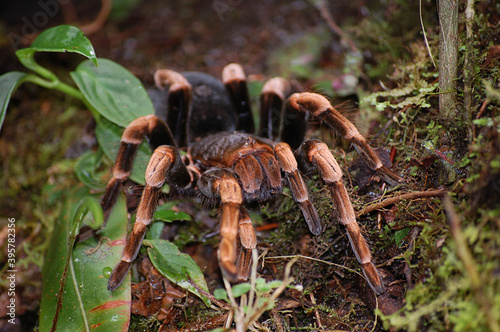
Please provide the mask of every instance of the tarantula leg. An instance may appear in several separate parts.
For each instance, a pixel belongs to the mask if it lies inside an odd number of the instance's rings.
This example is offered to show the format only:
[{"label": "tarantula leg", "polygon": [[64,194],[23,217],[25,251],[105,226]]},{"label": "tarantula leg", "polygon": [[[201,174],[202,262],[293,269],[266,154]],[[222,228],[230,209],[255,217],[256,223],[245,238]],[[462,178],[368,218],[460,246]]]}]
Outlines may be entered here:
[{"label": "tarantula leg", "polygon": [[404,182],[404,180],[384,166],[373,149],[370,146],[365,138],[360,134],[355,126],[346,118],[336,110],[324,96],[314,93],[305,93],[292,94],[289,99],[290,104],[297,110],[304,112],[309,112],[320,119],[343,137],[351,141],[365,163],[369,168],[377,173],[383,180],[392,185],[396,185]]},{"label": "tarantula leg", "polygon": [[238,125],[237,130],[253,134],[255,129],[253,117],[250,105],[250,100],[247,85],[246,76],[241,65],[233,63],[224,67],[222,74],[222,79],[224,84],[238,115]]},{"label": "tarantula leg", "polygon": [[256,248],[257,242],[256,234],[250,217],[247,210],[241,207],[240,213],[240,217],[238,227],[240,241],[242,245],[245,249],[252,249]]},{"label": "tarantula leg", "polygon": [[230,281],[238,281],[238,270],[236,265],[237,257],[237,245],[238,227],[240,220],[240,211],[243,199],[241,186],[233,173],[224,169],[214,169],[203,173],[198,183],[199,190],[205,195],[210,198],[220,198],[221,202],[221,225],[220,227],[221,241],[218,252],[218,256],[219,264],[224,275]]},{"label": "tarantula leg", "polygon": [[250,276],[251,272],[252,264],[253,260],[252,259],[252,249],[247,249],[243,247],[240,247],[240,248],[237,259],[237,264],[236,262],[238,272],[237,279],[238,282],[243,282],[248,280]]},{"label": "tarantula leg", "polygon": [[283,103],[292,93],[300,90],[292,82],[280,77],[276,77],[268,80],[263,86],[260,101],[260,115],[259,136],[274,140],[278,138],[282,116]]},{"label": "tarantula leg", "polygon": [[176,145],[166,124],[157,117],[153,115],[149,115],[138,118],[128,125],[123,134],[113,170],[113,176],[108,183],[103,197],[101,203],[104,213],[105,220],[107,220],[112,208],[115,203],[123,183],[130,175],[135,155],[139,146],[143,140],[144,136],[148,137],[149,142],[152,148],[155,149],[162,144]]},{"label": "tarantula leg", "polygon": [[170,146],[160,146],[154,151],[147,168],[146,173],[146,185],[142,194],[138,208],[135,222],[132,230],[127,237],[121,260],[111,274],[108,284],[108,290],[113,291],[119,287],[125,278],[131,266],[132,262],[136,257],[138,253],[148,226],[151,223],[161,189],[166,181],[174,186],[187,187],[191,182],[191,175],[183,163],[179,152],[177,148]]},{"label": "tarantula leg", "polygon": [[[304,140],[305,134],[306,134],[307,124],[309,116],[309,112],[302,112],[295,108],[296,105],[291,103],[291,96],[285,102],[283,109],[282,118],[282,124],[280,128],[280,140],[289,144],[293,150],[297,149]],[[292,94],[293,97],[296,94]]]},{"label": "tarantula leg", "polygon": [[294,198],[298,204],[303,214],[307,224],[312,234],[318,235],[322,232],[322,227],[319,216],[315,208],[310,201],[306,185],[301,176],[297,167],[297,162],[291,149],[287,143],[281,142],[274,147],[274,152],[281,165],[282,168],[285,173]]},{"label": "tarantula leg", "polygon": [[175,139],[178,143],[180,147],[187,147],[187,123],[190,106],[192,95],[192,87],[185,77],[175,71],[166,69],[160,69],[155,72],[154,79],[157,87],[162,90],[168,88],[169,92],[167,102],[168,109],[166,122],[169,128],[171,129]]},{"label": "tarantula leg", "polygon": [[238,274],[237,277],[238,281],[244,281],[248,280],[250,273],[252,262],[252,249],[256,249],[257,241],[255,231],[252,224],[251,219],[246,209],[242,208],[240,210],[240,217],[238,230],[239,232],[239,237],[241,245],[236,262]]},{"label": "tarantula leg", "polygon": [[356,220],[356,216],[347,192],[342,180],[342,173],[338,164],[325,143],[317,140],[308,140],[302,144],[300,148],[296,151],[297,159],[300,161],[301,169],[308,173],[315,169],[319,170],[321,176],[323,180],[329,188],[332,194],[334,203],[337,210],[337,218],[346,228],[348,237],[352,248],[358,261],[361,265],[365,277],[373,291],[377,294],[381,294],[385,291],[379,272],[372,261],[370,249],[361,233],[360,227]]},{"label": "tarantula leg", "polygon": [[[148,138],[149,143],[153,150],[163,144],[167,144],[176,146],[168,127],[157,117],[153,115],[138,118],[129,124],[123,133],[113,170],[113,177],[109,180],[104,194],[101,200],[101,205],[104,215],[104,227],[118,196],[124,181],[129,177],[136,152],[144,137]],[[88,226],[85,226],[81,228],[76,241],[81,242],[95,235],[95,231]]]}]

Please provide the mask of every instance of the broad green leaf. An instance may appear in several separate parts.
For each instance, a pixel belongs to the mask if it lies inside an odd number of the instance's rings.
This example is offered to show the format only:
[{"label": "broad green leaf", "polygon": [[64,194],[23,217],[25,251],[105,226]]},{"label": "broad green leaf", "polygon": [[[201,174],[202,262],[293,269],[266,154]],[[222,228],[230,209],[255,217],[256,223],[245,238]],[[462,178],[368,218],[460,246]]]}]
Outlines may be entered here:
[{"label": "broad green leaf", "polygon": [[147,239],[158,239],[160,238],[164,228],[165,224],[162,222],[153,222],[147,230],[145,237]]},{"label": "broad green leaf", "polygon": [[35,40],[30,47],[18,50],[16,54],[22,64],[26,67],[36,72],[42,76],[53,81],[58,79],[54,74],[37,64],[34,59],[35,52],[71,52],[80,54],[91,60],[95,68],[97,65],[97,59],[92,45],[88,39],[84,36],[83,32],[74,26],[64,25],[60,25],[42,32]]},{"label": "broad green leaf", "polygon": [[[97,140],[105,155],[113,162],[115,161],[117,155],[123,129],[105,119],[101,118],[97,123],[95,132]],[[136,155],[131,174],[130,179],[135,182],[141,184],[145,184],[145,173],[147,165],[151,156],[151,152],[147,144],[143,141]]]},{"label": "broad green leaf", "polygon": [[9,102],[12,95],[20,84],[22,83],[27,75],[26,73],[18,72],[10,72],[0,76],[0,129],[2,128],[3,122],[5,118],[6,113]]},{"label": "broad green leaf", "polygon": [[179,212],[172,210],[172,205],[168,204],[169,205],[165,204],[165,205],[158,207],[154,214],[154,215],[153,219],[168,222],[182,220],[191,220],[191,216],[188,214],[184,212]]},{"label": "broad green leaf", "polygon": [[158,207],[154,214],[153,219],[155,221],[148,229],[146,235],[146,239],[159,239],[165,225],[164,222],[170,222],[180,220],[191,220],[191,216],[184,212],[177,212],[172,209],[178,202],[172,201],[164,204]]},{"label": "broad green leaf", "polygon": [[75,174],[80,181],[89,188],[93,190],[102,191],[106,185],[100,178],[96,173],[96,169],[99,164],[101,158],[102,152],[100,153],[92,151],[87,151],[78,158],[74,167]]},{"label": "broad green leaf", "polygon": [[123,67],[113,61],[105,59],[99,59],[99,67],[94,66],[90,61],[83,61],[70,75],[84,96],[92,106],[103,116],[108,120],[122,127],[125,127],[138,117],[154,114],[154,109],[151,101],[141,82],[131,73]]},{"label": "broad green leaf", "polygon": [[97,61],[94,49],[91,43],[81,30],[74,26],[66,25],[60,25],[43,31],[34,41],[28,49],[40,52],[72,52],[80,54],[88,58],[97,66]]},{"label": "broad green leaf", "polygon": [[[124,196],[120,196],[101,235],[103,240],[99,243],[97,239],[92,238],[82,243],[76,244],[72,253],[72,258],[63,294],[62,305],[58,318],[57,331],[127,331],[130,321],[130,312],[131,300],[129,275],[117,291],[111,292],[107,290],[107,280],[104,276],[105,271],[116,264],[120,260],[123,243],[126,233],[127,215]],[[61,213],[61,217],[55,225],[51,243],[46,255],[42,272],[43,284],[39,331],[47,331],[51,328],[56,312],[60,282],[65,266],[68,249],[68,238],[74,213],[79,200],[89,195],[88,188],[80,188],[70,193]]]},{"label": "broad green leaf", "polygon": [[148,255],[155,268],[172,282],[187,290],[201,298],[208,307],[210,306],[210,300],[199,292],[188,280],[191,280],[208,293],[208,288],[203,275],[199,267],[189,255],[181,253],[173,243],[164,240],[156,239],[154,240],[144,240],[142,244],[149,246],[148,250]]}]

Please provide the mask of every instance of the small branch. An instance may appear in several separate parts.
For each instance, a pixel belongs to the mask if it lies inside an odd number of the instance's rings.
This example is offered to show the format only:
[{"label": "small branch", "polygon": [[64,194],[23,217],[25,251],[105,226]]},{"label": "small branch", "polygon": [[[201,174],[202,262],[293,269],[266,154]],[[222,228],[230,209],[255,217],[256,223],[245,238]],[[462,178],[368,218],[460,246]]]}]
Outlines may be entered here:
[{"label": "small branch", "polygon": [[206,297],[212,302],[216,304],[219,308],[226,310],[230,310],[230,306],[225,302],[217,299],[211,294],[207,292],[197,285],[193,280],[189,280],[189,283],[201,294]]},{"label": "small branch", "polygon": [[412,254],[411,254],[414,250],[415,240],[417,236],[419,231],[419,227],[413,227],[411,238],[408,248],[406,252],[409,253],[407,258],[405,253],[405,264],[403,272],[404,272],[407,282],[408,289],[413,289],[412,276],[411,264],[410,264],[412,256]]},{"label": "small branch", "polygon": [[471,283],[474,288],[479,287],[481,283],[479,275],[476,268],[474,260],[468,246],[467,241],[461,229],[461,222],[460,218],[456,212],[452,203],[449,195],[445,195],[443,201],[443,205],[446,212],[447,217],[450,224],[453,238],[456,243],[458,256],[462,261],[471,279]]},{"label": "small branch", "polygon": [[312,292],[308,295],[310,295],[310,299],[314,307],[315,316],[317,324],[318,324],[318,328],[321,330],[323,330],[323,325],[322,325],[319,313],[317,309],[317,303],[314,296],[313,292]]},{"label": "small branch", "polygon": [[479,275],[475,261],[468,245],[467,240],[462,232],[460,216],[456,212],[450,198],[449,194],[444,195],[443,204],[451,229],[452,235],[456,245],[457,254],[464,266],[470,279],[471,287],[476,298],[477,303],[485,314],[490,330],[496,332],[500,332],[500,326],[495,314],[491,311],[492,305],[489,296],[483,292],[482,281]]},{"label": "small branch", "polygon": [[95,33],[100,30],[106,21],[110,13],[111,13],[113,2],[112,0],[102,0],[101,3],[101,9],[98,14],[98,15],[94,21],[88,24],[80,26],[80,29],[87,35],[89,35]]},{"label": "small branch", "polygon": [[298,259],[293,259],[289,261],[285,267],[284,279],[280,286],[276,288],[269,298],[265,302],[260,304],[260,306],[257,306],[257,301],[254,305],[254,311],[252,315],[246,319],[246,325],[249,326],[253,322],[257,321],[258,318],[266,311],[269,304],[274,303],[279,295],[284,291],[287,286],[293,282],[293,278],[290,277],[291,267]]},{"label": "small branch", "polygon": [[486,316],[487,321],[491,331],[500,332],[500,326],[495,314],[490,310],[493,308],[489,296],[485,294],[482,287],[483,283],[480,276],[475,262],[466,239],[462,230],[460,217],[455,210],[455,209],[449,195],[444,195],[443,204],[451,229],[451,233],[456,244],[458,256],[464,265],[466,271],[469,276],[472,290],[476,297],[477,302]]},{"label": "small branch", "polygon": [[355,53],[359,53],[358,49],[354,43],[344,32],[336,23],[327,7],[325,0],[320,0],[315,4],[320,13],[322,17],[325,21],[332,32],[340,37],[340,42],[350,48],[351,52]]},{"label": "small branch", "polygon": [[434,57],[431,50],[430,46],[428,42],[427,35],[424,26],[424,24],[422,16],[422,0],[420,0],[419,3],[419,14],[422,31],[424,38],[425,43],[429,54],[429,56],[435,68],[436,66],[437,68],[435,61],[434,62]]},{"label": "small branch", "polygon": [[356,216],[359,217],[366,214],[376,210],[381,209],[387,206],[397,203],[402,200],[422,198],[430,197],[441,196],[447,191],[445,190],[435,190],[431,191],[415,192],[390,197],[384,200],[367,206],[356,213]]}]

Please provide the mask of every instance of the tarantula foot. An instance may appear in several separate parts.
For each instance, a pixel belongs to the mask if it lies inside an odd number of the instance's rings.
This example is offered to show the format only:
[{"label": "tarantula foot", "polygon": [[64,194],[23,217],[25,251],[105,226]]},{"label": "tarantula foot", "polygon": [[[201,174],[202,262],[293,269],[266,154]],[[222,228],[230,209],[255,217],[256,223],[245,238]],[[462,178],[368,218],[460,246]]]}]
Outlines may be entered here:
[{"label": "tarantula foot", "polygon": [[385,315],[389,315],[393,314],[403,307],[404,303],[404,292],[402,287],[400,283],[395,282],[394,276],[386,269],[381,268],[379,271],[385,285],[385,289],[383,293],[376,295],[379,309]]},{"label": "tarantula foot", "polygon": [[385,315],[390,315],[402,308],[403,304],[403,303],[396,298],[395,298],[388,293],[384,293],[376,297],[378,301],[380,311]]},{"label": "tarantula foot", "polygon": [[366,279],[369,284],[371,289],[377,294],[375,295],[380,295],[384,293],[386,290],[383,284],[381,275],[380,274],[378,270],[372,262],[370,262],[362,265],[362,269]]},{"label": "tarantula foot", "polygon": [[237,265],[235,263],[228,260],[223,260],[219,259],[219,262],[220,268],[225,279],[227,279],[229,282],[234,283],[239,281],[239,277]]},{"label": "tarantula foot", "polygon": [[243,282],[248,280],[250,276],[252,264],[252,250],[243,248],[242,249],[239,254],[237,262],[238,273],[237,277],[237,281],[239,282]]},{"label": "tarantula foot", "polygon": [[131,262],[127,262],[122,260],[119,263],[112,272],[110,277],[108,281],[108,287],[107,287],[109,291],[113,291],[117,289],[123,282],[126,277],[131,266]]},{"label": "tarantula foot", "polygon": [[403,178],[399,176],[384,166],[381,166],[376,172],[382,179],[383,180],[391,185],[405,184],[406,182]]},{"label": "tarantula foot", "polygon": [[250,275],[252,263],[252,249],[246,249],[241,246],[236,258],[234,261],[231,256],[225,256],[219,252],[219,265],[223,275],[225,279],[232,283],[236,283],[243,282],[248,280]]}]

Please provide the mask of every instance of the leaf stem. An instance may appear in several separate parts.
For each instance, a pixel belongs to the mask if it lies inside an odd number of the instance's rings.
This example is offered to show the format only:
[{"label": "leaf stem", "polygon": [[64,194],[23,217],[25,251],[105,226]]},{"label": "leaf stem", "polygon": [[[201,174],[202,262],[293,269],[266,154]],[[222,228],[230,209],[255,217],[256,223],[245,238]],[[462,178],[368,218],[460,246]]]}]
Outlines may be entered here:
[{"label": "leaf stem", "polygon": [[86,103],[86,101],[81,93],[76,89],[62,82],[58,79],[53,80],[49,81],[39,76],[33,74],[29,74],[25,77],[25,81],[30,82],[49,89],[55,89],[60,91],[82,101],[82,102]]}]

